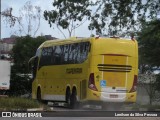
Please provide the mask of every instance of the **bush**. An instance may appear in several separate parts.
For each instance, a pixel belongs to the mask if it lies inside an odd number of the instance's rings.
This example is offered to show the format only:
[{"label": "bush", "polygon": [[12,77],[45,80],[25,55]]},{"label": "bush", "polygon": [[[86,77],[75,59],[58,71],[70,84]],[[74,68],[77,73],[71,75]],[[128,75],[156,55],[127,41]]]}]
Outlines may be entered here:
[{"label": "bush", "polygon": [[19,109],[23,110],[29,108],[39,108],[44,106],[37,101],[31,99],[19,98],[0,98],[0,108],[3,109],[9,110],[14,109]]}]

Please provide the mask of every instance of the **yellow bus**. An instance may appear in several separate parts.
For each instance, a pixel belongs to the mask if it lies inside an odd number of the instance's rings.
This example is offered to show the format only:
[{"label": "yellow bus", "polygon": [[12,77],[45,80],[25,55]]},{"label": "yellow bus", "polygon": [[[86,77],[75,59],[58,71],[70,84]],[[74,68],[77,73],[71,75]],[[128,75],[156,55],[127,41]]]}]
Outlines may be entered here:
[{"label": "yellow bus", "polygon": [[30,59],[29,63],[34,63],[32,64],[33,72],[32,95],[32,99],[37,99],[40,101],[60,101],[68,103],[70,107],[74,108],[77,102],[97,101],[101,102],[128,103],[132,103],[136,102],[136,97],[137,93],[136,91],[138,68],[138,48],[137,41],[132,39],[124,39],[116,37],[109,38],[93,37],[91,38],[73,38],[61,40],[53,40],[44,42],[37,50],[36,55]]}]

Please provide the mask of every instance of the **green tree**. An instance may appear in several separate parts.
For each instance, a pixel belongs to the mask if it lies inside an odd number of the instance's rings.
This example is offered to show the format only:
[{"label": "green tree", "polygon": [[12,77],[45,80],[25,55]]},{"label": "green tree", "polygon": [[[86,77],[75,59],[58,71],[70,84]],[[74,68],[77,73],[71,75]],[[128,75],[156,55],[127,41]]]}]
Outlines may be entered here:
[{"label": "green tree", "polygon": [[[160,86],[159,88],[160,84],[160,73],[159,73],[156,78],[156,88],[159,92],[160,90]],[[160,101],[160,96],[159,99]]]},{"label": "green tree", "polygon": [[138,35],[139,49],[139,67],[140,73],[139,77],[142,87],[144,87],[149,97],[150,102],[148,102],[152,105],[153,102],[159,100],[160,93],[159,95],[160,88],[159,90],[160,82],[160,75],[155,75],[154,71],[160,68],[160,55],[159,57],[160,50],[160,20],[158,19],[155,20],[148,22],[143,22],[141,31]]},{"label": "green tree", "polygon": [[12,51],[13,51],[11,55],[14,61],[14,63],[11,69],[11,77],[10,94],[13,95],[21,95],[26,93],[30,93],[31,91],[31,78],[29,74],[30,73],[28,67],[28,63],[29,59],[35,55],[36,51],[36,50],[39,46],[39,45],[45,41],[45,39],[46,38],[42,37],[33,38],[29,36],[24,36],[26,37],[18,37]]},{"label": "green tree", "polygon": [[143,23],[141,32],[139,33],[139,37],[138,39],[139,43],[139,47],[140,63],[140,67],[142,71],[140,72],[144,73],[147,69],[151,71],[153,71],[155,69],[160,67],[160,55],[159,57],[160,49],[160,20],[158,19],[148,22]]},{"label": "green tree", "polygon": [[91,23],[89,27],[92,29],[94,29],[99,30],[97,31],[101,33],[103,32],[107,32],[110,34],[121,33],[125,31],[134,31],[138,29],[139,29],[139,27],[141,20],[157,18],[160,10],[160,1],[158,0],[148,0],[144,1],[140,0],[99,0],[99,5],[101,8],[98,13],[94,16],[92,16],[92,18]]},{"label": "green tree", "polygon": [[84,23],[88,18],[88,16],[91,16],[91,11],[89,7],[92,5],[92,1],[91,3],[90,0],[54,0],[53,5],[54,9],[50,11],[44,11],[44,16],[46,21],[47,20],[50,25],[50,27],[53,26],[54,28],[53,23],[58,28],[65,38],[66,38],[66,36],[63,32],[62,29],[68,30],[69,36],[72,36],[73,31]]},{"label": "green tree", "polygon": [[[94,2],[91,0],[55,0],[53,3],[53,8],[54,10],[49,11],[45,11],[44,14],[45,18],[49,23],[51,25],[55,24],[58,27],[62,27],[62,29],[68,29],[69,32],[71,37],[72,30],[76,29],[76,24],[81,25],[79,22],[80,22],[85,18],[84,22],[88,20],[91,22],[88,26],[89,30],[93,30],[95,29],[97,33],[102,34],[107,34],[111,35],[119,33],[121,34],[129,31],[129,35],[132,31],[138,30],[141,25],[140,23],[144,20],[150,20],[154,18],[157,18],[160,10],[160,1],[158,0],[148,0],[144,1],[140,0],[96,0],[98,1]],[[68,27],[71,26],[71,28]]]},{"label": "green tree", "polygon": [[138,85],[143,88],[144,88],[144,89],[146,92],[149,98],[149,104],[152,105],[154,101],[160,100],[159,97],[160,95],[157,88],[157,75],[156,75],[152,73],[148,73],[144,74],[140,74],[139,77],[139,84]]}]

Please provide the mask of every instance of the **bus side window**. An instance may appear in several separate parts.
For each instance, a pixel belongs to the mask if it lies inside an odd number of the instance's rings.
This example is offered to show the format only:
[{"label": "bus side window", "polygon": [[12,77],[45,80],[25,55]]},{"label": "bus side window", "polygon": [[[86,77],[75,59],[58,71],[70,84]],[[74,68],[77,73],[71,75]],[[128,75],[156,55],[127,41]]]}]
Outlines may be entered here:
[{"label": "bus side window", "polygon": [[75,45],[75,51],[74,55],[75,53],[74,58],[74,62],[76,63],[80,63],[78,62],[79,58],[78,58],[80,55],[80,50],[79,52],[80,48],[79,49],[80,45],[81,44],[77,43]]},{"label": "bus side window", "polygon": [[65,49],[64,45],[60,45],[60,50],[61,48],[60,53],[60,64],[64,64],[65,62],[64,56],[65,54]]},{"label": "bus side window", "polygon": [[67,44],[68,45],[64,45],[64,64],[67,64],[68,62],[68,51],[69,45]]},{"label": "bus side window", "polygon": [[54,65],[60,65],[61,63],[61,50],[60,46],[56,46],[55,52],[53,58],[54,56],[55,61]]},{"label": "bus side window", "polygon": [[43,66],[50,65],[55,61],[52,59],[53,49],[52,47],[46,47],[42,49],[42,53],[40,57],[40,61],[39,68]]}]

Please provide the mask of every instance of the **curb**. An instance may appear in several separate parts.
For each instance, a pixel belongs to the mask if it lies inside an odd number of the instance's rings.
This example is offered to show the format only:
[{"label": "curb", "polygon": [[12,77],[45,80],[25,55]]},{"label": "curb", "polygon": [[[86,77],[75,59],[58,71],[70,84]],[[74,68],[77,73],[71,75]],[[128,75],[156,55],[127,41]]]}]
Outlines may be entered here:
[{"label": "curb", "polygon": [[30,112],[38,111],[41,112],[45,110],[42,108],[30,108],[32,109],[28,109],[25,111]]},{"label": "curb", "polygon": [[0,108],[0,112],[5,111],[9,111],[13,112],[11,111],[18,112],[38,112],[49,111],[53,111],[53,108],[52,110],[48,110],[43,108],[35,108],[21,109],[7,109],[3,108],[5,109]]}]

